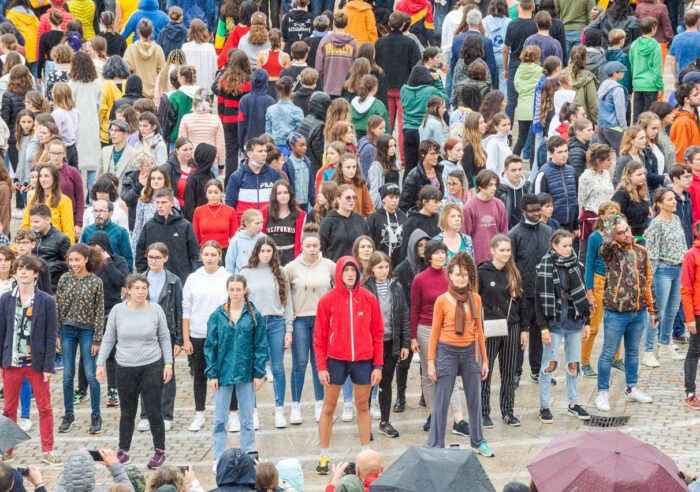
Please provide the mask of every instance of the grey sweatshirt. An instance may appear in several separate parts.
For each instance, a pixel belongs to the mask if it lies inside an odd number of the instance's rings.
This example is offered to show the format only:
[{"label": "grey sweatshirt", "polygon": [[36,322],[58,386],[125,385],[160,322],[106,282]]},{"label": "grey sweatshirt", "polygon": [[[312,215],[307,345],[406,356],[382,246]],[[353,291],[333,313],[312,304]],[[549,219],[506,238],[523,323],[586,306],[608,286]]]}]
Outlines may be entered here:
[{"label": "grey sweatshirt", "polygon": [[150,301],[145,309],[137,311],[128,308],[127,301],[115,305],[110,313],[97,360],[97,366],[104,366],[112,348],[116,345],[115,359],[120,366],[135,367],[150,364],[163,358],[166,364],[172,364],[172,349],[170,336],[165,315],[160,305]]},{"label": "grey sweatshirt", "polygon": [[283,316],[285,323],[285,328],[287,332],[292,332],[293,310],[293,304],[291,294],[291,289],[286,274],[283,273],[285,279],[287,296],[286,306],[281,304],[277,283],[273,274],[269,266],[260,265],[255,268],[243,268],[240,272],[246,279],[249,299],[263,316]]}]

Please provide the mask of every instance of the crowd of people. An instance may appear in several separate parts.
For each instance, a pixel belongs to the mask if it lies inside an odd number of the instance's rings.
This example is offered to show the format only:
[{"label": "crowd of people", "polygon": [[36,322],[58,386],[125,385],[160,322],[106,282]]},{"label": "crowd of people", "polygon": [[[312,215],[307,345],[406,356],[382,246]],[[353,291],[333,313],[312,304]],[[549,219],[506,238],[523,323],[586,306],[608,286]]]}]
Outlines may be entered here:
[{"label": "crowd of people", "polygon": [[[381,436],[400,437],[391,414],[404,412],[410,361],[418,359],[428,447],[444,447],[449,408],[453,434],[469,436],[471,448],[488,458],[495,455],[485,439],[493,424],[489,383],[497,357],[500,371],[499,411],[504,425],[521,426],[515,395],[523,377],[539,386],[539,420],[553,423],[550,398],[562,344],[569,415],[583,421],[591,417],[577,396],[580,377],[597,378],[596,409],[610,413],[610,369],[624,371],[626,400],[650,404],[654,399],[638,387],[639,363],[652,368],[684,360],[685,388],[678,402],[700,410],[695,383],[700,352],[700,270],[700,8],[696,3],[614,0],[604,7],[588,0],[397,1],[186,1],[124,0],[114,2],[9,0],[0,23],[0,151],[0,340],[5,415],[29,431],[32,394],[38,411],[42,463],[61,466],[65,460],[55,453],[50,377],[62,369],[63,410],[58,433],[75,432],[75,405],[90,401],[89,434],[103,433],[101,406],[120,407],[118,450],[103,450],[103,462],[120,483],[136,430],[152,434],[154,453],[147,467],[166,471],[166,437],[175,420],[175,361],[191,374],[195,412],[187,429],[195,433],[206,427],[207,395],[213,394],[212,446],[218,485],[232,461],[247,466],[246,481],[275,474],[249,459],[260,424],[255,395],[265,379],[273,383],[275,428],[302,424],[302,387],[310,364],[320,447],[317,475],[330,474],[329,455],[335,410],[342,392],[342,422],[356,420],[362,451],[356,467],[361,480],[379,473],[371,448],[373,418]],[[76,451],[65,457],[66,469],[55,491],[66,485],[86,457]],[[666,61],[677,82],[667,99],[663,78]],[[240,433],[239,449],[227,449],[228,433]],[[342,485],[343,466],[333,469],[335,487]],[[593,354],[594,341],[603,327],[601,353]],[[292,371],[285,370],[285,348],[291,351]],[[11,217],[22,223],[11,234]],[[0,460],[13,460],[12,448]]]}]

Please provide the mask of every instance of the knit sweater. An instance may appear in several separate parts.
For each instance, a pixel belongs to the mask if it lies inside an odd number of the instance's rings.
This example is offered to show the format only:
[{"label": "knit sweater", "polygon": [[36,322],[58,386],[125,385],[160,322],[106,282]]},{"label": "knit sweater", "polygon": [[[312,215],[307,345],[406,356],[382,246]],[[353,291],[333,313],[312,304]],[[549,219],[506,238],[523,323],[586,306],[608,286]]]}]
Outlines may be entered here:
[{"label": "knit sweater", "polygon": [[433,315],[436,299],[447,291],[449,284],[444,268],[437,269],[429,267],[416,276],[411,287],[411,313],[410,317],[411,327],[411,338],[415,340],[417,332],[417,328],[418,324],[432,326],[433,320]]},{"label": "knit sweater", "polygon": [[125,301],[114,306],[110,313],[101,347],[97,359],[97,366],[104,366],[112,348],[116,346],[115,359],[120,366],[135,367],[147,365],[163,359],[165,364],[172,364],[172,350],[170,336],[164,311],[158,303],[150,302],[143,310],[136,310],[130,309]]},{"label": "knit sweater", "polygon": [[284,269],[290,284],[294,313],[298,316],[315,316],[318,304],[322,296],[332,288],[335,272],[335,263],[329,259],[320,257],[314,263],[310,264],[305,260],[302,254],[284,267]]},{"label": "knit sweater", "polygon": [[226,249],[229,245],[230,238],[234,236],[238,228],[238,223],[235,209],[224,204],[212,206],[208,204],[195,208],[192,224],[199,243],[203,244],[207,241],[212,240],[217,241],[222,248]]},{"label": "knit sweater", "polygon": [[254,268],[243,268],[240,273],[246,278],[249,298],[259,312],[264,316],[280,316],[284,318],[286,332],[292,332],[293,310],[293,304],[289,282],[284,274],[287,294],[284,306],[280,301],[279,291],[276,280],[269,265],[259,265]]},{"label": "knit sweater", "polygon": [[[435,360],[436,352],[438,341],[451,345],[461,347],[465,347],[476,341],[481,355],[482,363],[488,363],[485,342],[480,315],[476,318],[469,312],[465,313],[465,325],[463,335],[458,335],[455,330],[455,312],[456,306],[451,302],[446,292],[438,297],[435,303],[431,334],[429,344],[428,360]],[[481,312],[481,299],[478,294],[472,293],[475,301],[477,310]]]},{"label": "knit sweater", "polygon": [[188,137],[191,141],[195,149],[199,143],[204,142],[214,145],[217,149],[217,160],[216,162],[223,165],[225,161],[225,140],[223,126],[219,117],[210,113],[194,113],[185,114],[181,119],[178,133],[178,137]]}]

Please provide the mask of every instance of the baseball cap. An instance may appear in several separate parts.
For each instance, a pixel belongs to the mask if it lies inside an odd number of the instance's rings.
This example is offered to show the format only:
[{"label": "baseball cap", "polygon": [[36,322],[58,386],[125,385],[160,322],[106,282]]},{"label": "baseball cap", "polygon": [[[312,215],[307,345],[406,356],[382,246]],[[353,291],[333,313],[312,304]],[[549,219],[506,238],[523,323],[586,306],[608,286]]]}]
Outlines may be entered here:
[{"label": "baseball cap", "polygon": [[616,61],[611,61],[606,63],[604,68],[606,75],[610,76],[617,72],[627,72],[627,67],[620,62]]},{"label": "baseball cap", "polygon": [[692,71],[684,75],[682,82],[683,84],[692,83],[700,83],[700,72],[696,71]]}]

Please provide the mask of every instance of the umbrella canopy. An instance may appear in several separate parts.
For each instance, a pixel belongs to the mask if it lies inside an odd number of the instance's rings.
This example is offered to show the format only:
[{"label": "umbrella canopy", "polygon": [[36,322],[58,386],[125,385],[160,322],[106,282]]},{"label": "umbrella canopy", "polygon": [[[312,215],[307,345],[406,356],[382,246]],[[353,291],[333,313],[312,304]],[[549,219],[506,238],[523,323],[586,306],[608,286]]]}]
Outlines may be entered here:
[{"label": "umbrella canopy", "polygon": [[630,436],[619,429],[595,432],[578,432],[557,436],[544,448],[528,467],[532,479],[540,492],[565,492],[569,491],[606,492],[620,492],[627,491],[644,492],[658,491],[671,492],[688,490],[684,482],[678,476],[679,471],[672,459],[653,446]]},{"label": "umbrella canopy", "polygon": [[370,492],[421,492],[465,490],[472,492],[495,492],[494,488],[482,467],[475,453],[471,450],[446,449],[412,446],[404,453],[370,485]]},{"label": "umbrella canopy", "polygon": [[0,450],[3,454],[18,444],[32,438],[25,432],[13,421],[10,418],[0,415]]}]

